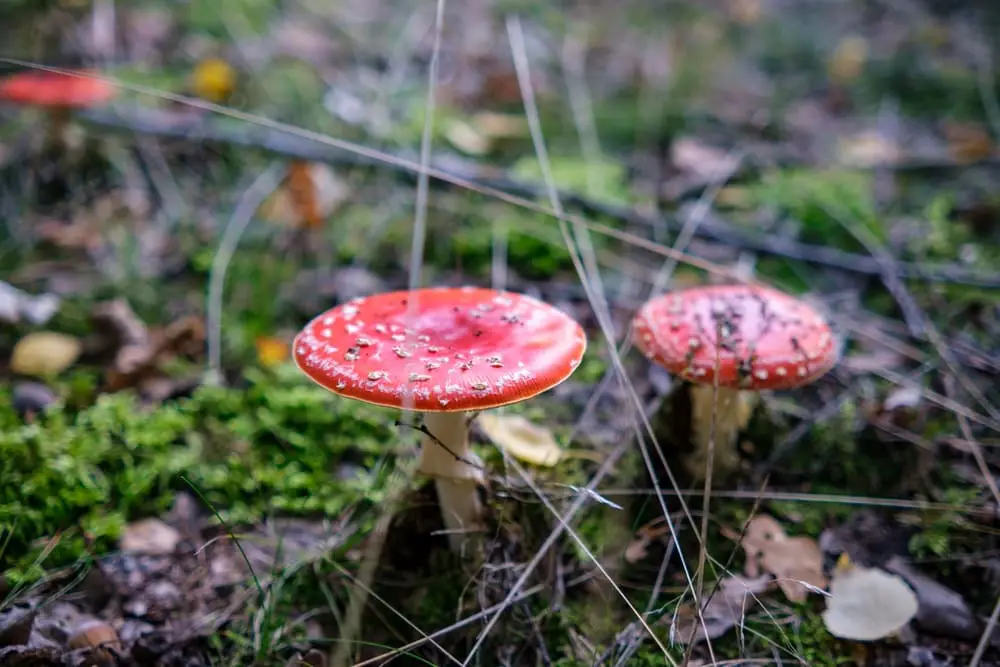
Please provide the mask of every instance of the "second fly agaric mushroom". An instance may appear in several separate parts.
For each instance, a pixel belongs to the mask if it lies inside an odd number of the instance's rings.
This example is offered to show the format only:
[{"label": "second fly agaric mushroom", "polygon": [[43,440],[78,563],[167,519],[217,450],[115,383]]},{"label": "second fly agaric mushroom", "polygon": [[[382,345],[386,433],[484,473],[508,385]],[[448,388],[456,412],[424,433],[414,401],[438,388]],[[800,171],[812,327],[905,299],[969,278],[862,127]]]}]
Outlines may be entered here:
[{"label": "second fly agaric mushroom", "polygon": [[467,413],[516,403],[535,396],[563,382],[574,372],[586,349],[586,336],[578,323],[558,309],[526,295],[474,287],[461,287],[392,292],[354,299],[314,318],[293,342],[293,358],[301,370],[313,380],[336,394],[379,405],[417,411],[423,414],[425,431],[421,444],[420,473],[433,476],[444,521],[453,550],[460,551],[465,532],[479,525],[482,513],[477,487],[485,481],[481,463],[469,447]]},{"label": "second fly agaric mushroom", "polygon": [[650,359],[690,384],[692,438],[696,455],[691,459],[690,472],[695,476],[702,474],[712,434],[716,445],[715,461],[724,472],[736,462],[736,437],[749,420],[752,392],[791,389],[811,383],[829,371],[839,359],[839,346],[825,318],[809,304],[772,288],[746,285],[719,285],[693,288],[666,294],[646,302],[634,319],[633,337],[639,349]]},{"label": "second fly agaric mushroom", "polygon": [[0,101],[27,106],[41,107],[48,111],[50,119],[50,136],[56,137],[60,136],[71,111],[75,109],[98,106],[112,100],[117,93],[116,87],[104,80],[88,76],[92,72],[82,71],[71,74],[44,70],[27,70],[12,75],[0,81]]}]

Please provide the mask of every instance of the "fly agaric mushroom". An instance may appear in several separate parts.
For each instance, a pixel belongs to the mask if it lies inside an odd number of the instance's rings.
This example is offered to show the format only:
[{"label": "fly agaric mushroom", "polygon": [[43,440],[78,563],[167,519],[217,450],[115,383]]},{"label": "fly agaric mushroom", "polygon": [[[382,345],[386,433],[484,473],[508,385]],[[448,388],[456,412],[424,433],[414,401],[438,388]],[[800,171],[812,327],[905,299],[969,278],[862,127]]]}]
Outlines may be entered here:
[{"label": "fly agaric mushroom", "polygon": [[339,395],[379,405],[421,412],[424,420],[419,472],[433,477],[451,548],[460,552],[464,532],[478,525],[483,512],[476,487],[485,482],[481,463],[469,447],[467,413],[512,404],[531,398],[563,382],[574,372],[586,349],[586,337],[580,325],[560,310],[526,295],[473,287],[439,288],[385,293],[351,300],[314,318],[293,342],[293,358],[300,369],[315,382]]},{"label": "fly agaric mushroom", "polygon": [[27,106],[41,107],[48,110],[50,120],[49,137],[60,138],[72,112],[75,109],[98,106],[112,100],[117,93],[116,87],[107,81],[89,76],[94,72],[80,71],[73,74],[40,70],[30,70],[17,73],[0,81],[0,101]]},{"label": "fly agaric mushroom", "polygon": [[755,391],[794,389],[813,382],[831,369],[839,358],[839,346],[825,318],[807,303],[771,288],[746,285],[720,285],[693,288],[663,295],[645,303],[634,318],[633,339],[645,356],[689,383],[692,439],[695,451],[687,466],[695,478],[703,474],[703,464],[708,455],[714,413],[715,464],[722,473],[736,465],[736,437],[750,419]]}]

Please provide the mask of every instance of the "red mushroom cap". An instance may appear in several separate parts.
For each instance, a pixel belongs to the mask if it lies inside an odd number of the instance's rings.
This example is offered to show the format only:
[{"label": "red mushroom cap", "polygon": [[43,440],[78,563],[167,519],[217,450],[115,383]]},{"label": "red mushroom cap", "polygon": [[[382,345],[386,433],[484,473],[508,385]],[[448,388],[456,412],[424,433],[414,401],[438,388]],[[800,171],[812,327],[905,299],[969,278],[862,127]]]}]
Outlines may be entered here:
[{"label": "red mushroom cap", "polygon": [[102,104],[113,98],[117,92],[116,87],[106,81],[86,76],[89,72],[82,71],[77,73],[84,76],[77,76],[55,72],[36,70],[30,70],[17,73],[0,81],[0,100],[19,104],[56,107],[87,107]]},{"label": "red mushroom cap", "polygon": [[693,288],[663,295],[647,302],[634,318],[634,341],[645,355],[672,373],[692,382],[714,384],[718,357],[718,386],[752,390],[788,389],[808,384],[828,372],[839,358],[839,346],[825,318],[805,302],[771,288],[743,285],[723,285]]},{"label": "red mushroom cap", "polygon": [[492,408],[525,400],[558,385],[574,372],[587,346],[583,329],[564,312],[526,295],[472,287],[401,291],[354,299],[314,318],[293,342],[293,356],[298,367],[314,381],[337,394],[380,405],[429,412],[451,412]]}]

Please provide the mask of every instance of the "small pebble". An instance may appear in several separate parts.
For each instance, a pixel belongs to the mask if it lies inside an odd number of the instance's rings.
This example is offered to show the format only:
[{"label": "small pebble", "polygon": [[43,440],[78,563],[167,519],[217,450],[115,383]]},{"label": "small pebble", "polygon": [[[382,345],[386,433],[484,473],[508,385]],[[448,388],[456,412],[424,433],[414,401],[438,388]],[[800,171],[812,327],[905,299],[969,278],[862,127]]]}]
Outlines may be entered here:
[{"label": "small pebble", "polygon": [[69,637],[68,644],[71,649],[98,648],[120,648],[120,642],[117,632],[107,623],[98,619],[89,619],[80,623]]},{"label": "small pebble", "polygon": [[15,411],[23,417],[31,417],[43,411],[58,400],[58,396],[45,384],[37,382],[24,381],[15,384],[12,397],[12,405]]},{"label": "small pebble", "polygon": [[14,603],[0,611],[0,647],[21,645],[25,645],[29,642],[36,614],[34,608],[28,603]]}]

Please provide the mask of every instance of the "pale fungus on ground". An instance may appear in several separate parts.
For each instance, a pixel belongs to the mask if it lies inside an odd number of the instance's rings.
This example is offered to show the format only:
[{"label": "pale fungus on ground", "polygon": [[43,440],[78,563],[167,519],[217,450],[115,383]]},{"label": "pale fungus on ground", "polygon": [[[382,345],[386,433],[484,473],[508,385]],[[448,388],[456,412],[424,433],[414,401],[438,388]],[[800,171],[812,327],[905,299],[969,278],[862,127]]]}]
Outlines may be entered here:
[{"label": "pale fungus on ground", "polygon": [[897,634],[914,618],[919,610],[918,597],[902,578],[878,568],[868,568],[853,564],[845,554],[840,559],[830,581],[829,591],[822,617],[825,625],[831,634],[842,639],[862,642],[875,641]]},{"label": "pale fungus on ground", "polygon": [[469,447],[467,413],[517,403],[547,391],[567,379],[579,365],[586,348],[586,337],[580,325],[560,310],[528,296],[478,287],[439,288],[386,293],[354,299],[316,317],[295,339],[292,352],[297,365],[311,379],[336,394],[379,405],[421,412],[424,422],[419,472],[434,478],[442,514],[452,548],[460,552],[466,534],[480,526],[482,509],[477,487],[485,483],[482,464]]},{"label": "pale fungus on ground", "polygon": [[645,356],[689,384],[692,412],[692,437],[695,448],[690,473],[696,477],[703,473],[710,438],[715,440],[715,468],[722,473],[735,466],[737,436],[749,420],[755,392],[798,388],[812,382],[829,372],[839,357],[839,344],[824,317],[808,303],[769,287],[745,285],[719,285],[693,288],[665,294],[647,302],[635,316],[633,339]]}]

